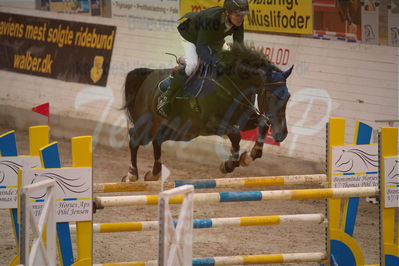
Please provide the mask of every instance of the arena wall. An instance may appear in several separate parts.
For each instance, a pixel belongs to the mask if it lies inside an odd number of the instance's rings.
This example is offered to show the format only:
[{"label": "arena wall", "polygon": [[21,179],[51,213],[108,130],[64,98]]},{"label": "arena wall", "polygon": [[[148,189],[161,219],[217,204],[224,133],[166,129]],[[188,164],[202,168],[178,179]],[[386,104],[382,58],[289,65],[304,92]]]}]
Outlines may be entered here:
[{"label": "arena wall", "polygon": [[8,7],[16,8],[29,9],[35,9],[36,7],[36,1],[34,0],[1,0],[0,3],[1,6]]},{"label": "arena wall", "polygon": [[[283,69],[295,65],[294,72],[288,82],[291,94],[287,112],[289,136],[280,147],[267,145],[265,152],[320,163],[324,162],[325,144],[325,124],[331,116],[347,118],[347,141],[352,142],[355,121],[360,120],[373,126],[382,126],[374,120],[387,119],[399,119],[398,96],[399,89],[398,82],[399,48],[371,45],[252,33],[247,33],[245,39],[252,45],[268,54],[273,62]],[[51,134],[57,137],[69,137],[79,135],[93,135],[96,142],[118,149],[127,145],[127,123],[125,115],[120,109],[123,103],[122,91],[126,74],[136,67],[164,68],[174,66],[174,59],[165,52],[181,54],[182,50],[175,28],[171,26],[163,27],[154,23],[145,28],[137,26],[126,18],[106,18],[53,13],[49,12],[0,6],[0,12],[4,12],[116,26],[117,32],[111,62],[111,67],[106,88],[21,74],[0,70],[1,89],[0,100],[0,129],[8,128],[25,129],[29,126],[47,123],[47,119],[31,111],[31,107],[50,101],[51,123]],[[225,158],[229,152],[228,141],[222,138],[199,138],[190,143],[166,143],[166,150],[176,152],[182,157],[205,161],[216,157]],[[251,143],[244,143],[243,148],[249,148]]]}]

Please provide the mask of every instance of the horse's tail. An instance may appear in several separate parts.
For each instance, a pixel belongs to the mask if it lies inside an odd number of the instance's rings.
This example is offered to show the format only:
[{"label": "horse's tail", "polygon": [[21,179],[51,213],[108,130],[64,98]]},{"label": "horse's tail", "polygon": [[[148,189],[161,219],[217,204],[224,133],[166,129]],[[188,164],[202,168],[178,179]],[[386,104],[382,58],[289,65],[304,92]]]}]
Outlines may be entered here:
[{"label": "horse's tail", "polygon": [[125,83],[125,101],[124,105],[121,109],[127,110],[126,111],[130,121],[133,122],[132,117],[132,113],[134,109],[135,99],[138,91],[140,87],[148,75],[153,71],[152,69],[144,68],[138,68],[131,71],[129,72],[126,78]]}]

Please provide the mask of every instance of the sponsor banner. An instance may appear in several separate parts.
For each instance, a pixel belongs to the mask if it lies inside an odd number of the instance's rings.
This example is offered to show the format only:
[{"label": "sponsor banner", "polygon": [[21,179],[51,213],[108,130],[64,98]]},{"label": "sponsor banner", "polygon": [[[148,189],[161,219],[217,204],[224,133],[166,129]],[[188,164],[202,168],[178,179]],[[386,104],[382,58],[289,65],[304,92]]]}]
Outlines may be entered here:
[{"label": "sponsor banner", "polygon": [[199,12],[208,8],[218,6],[223,6],[224,2],[223,0],[181,0],[180,3],[180,17],[181,17],[185,14],[191,12]]},{"label": "sponsor banner", "polygon": [[[301,67],[302,63],[297,61],[297,46],[295,42],[290,40],[289,42],[272,41],[270,38],[266,38],[262,35],[253,33],[245,33],[245,42],[251,49],[262,52],[266,56],[267,56],[271,63],[279,68],[284,71],[289,69],[294,63],[295,65],[294,72],[296,75]],[[232,43],[232,38],[230,40]]]},{"label": "sponsor banner", "polygon": [[[250,14],[246,17],[244,26],[246,30],[256,31],[284,33],[303,34],[313,34],[313,18],[312,1],[287,1],[265,0],[249,0],[250,10]],[[182,16],[183,15],[188,12],[197,12],[213,6],[223,6],[224,1],[218,0],[182,0],[180,8]]]},{"label": "sponsor banner", "polygon": [[248,30],[274,32],[283,33],[306,34],[313,34],[313,20],[312,1],[295,1],[249,0],[250,6],[250,13],[247,17],[245,28]]},{"label": "sponsor banner", "polygon": [[384,157],[384,168],[385,178],[384,176],[385,184],[385,208],[390,208],[399,207],[399,156],[395,156],[397,157]]},{"label": "sponsor banner", "polygon": [[332,149],[332,188],[366,187],[378,187],[378,168],[379,164],[378,155],[378,145],[374,144],[369,145],[356,145],[334,146]]},{"label": "sponsor banner", "polygon": [[114,42],[117,27],[104,25],[84,23],[4,13],[0,12],[0,59],[0,69],[27,74],[73,82],[83,83],[102,86],[106,86]]},{"label": "sponsor banner", "polygon": [[166,31],[177,31],[178,20],[179,18],[179,0],[159,1],[131,0],[112,0],[112,18],[127,19],[128,21],[128,28],[131,30],[143,30]]},{"label": "sponsor banner", "polygon": [[40,0],[40,4],[38,9],[45,11],[49,11],[50,9],[50,0]]},{"label": "sponsor banner", "polygon": [[[56,181],[55,189],[56,207],[56,222],[92,221],[92,168],[55,168],[53,169],[35,169],[23,171],[23,181],[24,186],[46,180],[52,180]],[[46,188],[30,194],[29,198],[35,219],[39,218],[47,196]]]},{"label": "sponsor banner", "polygon": [[388,6],[388,45],[390,45],[395,47],[399,47],[399,0],[392,0],[390,6]]},{"label": "sponsor banner", "polygon": [[314,18],[314,34],[318,37],[324,39],[335,39],[355,42],[362,39],[361,18],[362,20],[361,11],[361,0],[313,0]]},{"label": "sponsor banner", "polygon": [[91,11],[91,15],[94,16],[102,16],[102,4],[103,6],[102,0],[91,0],[91,7],[90,5]]},{"label": "sponsor banner", "polygon": [[[66,0],[68,1],[62,0],[50,0],[49,9],[53,12],[65,13],[76,14],[84,14],[89,15],[90,13],[90,0]],[[43,7],[43,2],[42,5]]]},{"label": "sponsor banner", "polygon": [[18,188],[18,169],[27,168],[36,168],[41,167],[40,156],[21,156],[19,157],[0,157],[0,209],[6,209],[17,208]]},{"label": "sponsor banner", "polygon": [[363,43],[374,44],[379,44],[379,6],[377,2],[375,1],[365,1],[362,7],[362,41]]},{"label": "sponsor banner", "polygon": [[[278,45],[269,43],[268,45],[264,46],[263,47],[261,43],[252,43],[251,48],[251,49],[262,52],[265,56],[267,56],[270,61],[273,65],[277,66],[282,70],[286,70],[292,66],[293,64],[293,59],[294,59],[296,55],[294,53],[297,51],[291,47]],[[248,42],[251,43],[251,41]]]}]

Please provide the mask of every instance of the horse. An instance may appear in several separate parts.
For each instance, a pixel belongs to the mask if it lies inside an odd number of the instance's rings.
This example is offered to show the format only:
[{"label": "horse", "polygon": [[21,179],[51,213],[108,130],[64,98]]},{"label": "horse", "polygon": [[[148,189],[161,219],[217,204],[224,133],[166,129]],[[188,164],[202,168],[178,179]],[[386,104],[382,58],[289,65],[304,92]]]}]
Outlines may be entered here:
[{"label": "horse", "polygon": [[[283,72],[269,62],[265,54],[242,45],[233,45],[230,50],[219,52],[217,66],[205,66],[205,76],[199,78],[191,77],[191,84],[201,83],[201,90],[188,97],[177,97],[174,101],[170,113],[167,118],[161,117],[156,111],[157,102],[161,92],[158,85],[170,75],[171,69],[155,69],[141,68],[135,69],[128,73],[125,83],[125,103],[123,107],[133,125],[129,130],[129,144],[131,159],[131,164],[127,174],[122,181],[131,182],[138,180],[137,154],[140,146],[148,144],[152,142],[154,158],[152,171],[146,172],[144,181],[155,181],[159,179],[162,167],[161,158],[161,146],[164,141],[189,141],[199,136],[206,136],[215,135],[222,136],[227,135],[232,144],[231,155],[227,161],[221,163],[220,169],[225,173],[231,172],[240,165],[247,166],[250,161],[262,157],[263,141],[270,126],[272,130],[272,137],[279,142],[283,141],[288,133],[285,116],[286,105],[290,96],[286,84],[286,80],[293,69]],[[251,152],[250,159],[246,152],[239,156],[240,147],[239,143],[241,139],[240,131],[252,129],[259,127],[259,137]],[[255,94],[258,94],[258,109],[254,104]],[[185,92],[190,90],[188,84]]]}]

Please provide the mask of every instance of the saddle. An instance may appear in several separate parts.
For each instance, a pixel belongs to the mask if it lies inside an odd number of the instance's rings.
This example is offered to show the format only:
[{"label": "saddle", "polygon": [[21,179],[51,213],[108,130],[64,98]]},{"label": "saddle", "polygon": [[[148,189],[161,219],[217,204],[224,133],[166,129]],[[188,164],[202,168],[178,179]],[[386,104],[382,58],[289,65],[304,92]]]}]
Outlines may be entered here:
[{"label": "saddle", "polygon": [[176,98],[184,100],[192,97],[197,98],[205,97],[214,90],[215,86],[214,79],[216,79],[217,73],[216,68],[206,64],[200,63],[195,71],[188,77],[185,75],[184,70],[185,67],[184,60],[179,59],[179,65],[172,70],[172,74],[158,83],[158,87],[161,92],[165,93],[170,86],[173,76],[177,75],[181,76],[182,83],[178,92]]},{"label": "saddle", "polygon": [[214,90],[215,84],[213,80],[217,76],[216,68],[200,63],[195,71],[188,78],[186,75],[184,70],[185,66],[185,63],[183,59],[179,58],[178,63],[180,64],[172,70],[172,74],[158,83],[158,87],[161,93],[160,99],[162,100],[163,95],[166,95],[169,88],[170,88],[173,78],[177,79],[181,84],[176,91],[174,98],[178,100],[188,101],[191,109],[196,112],[200,114],[200,111],[197,99],[201,97],[205,97]]}]

